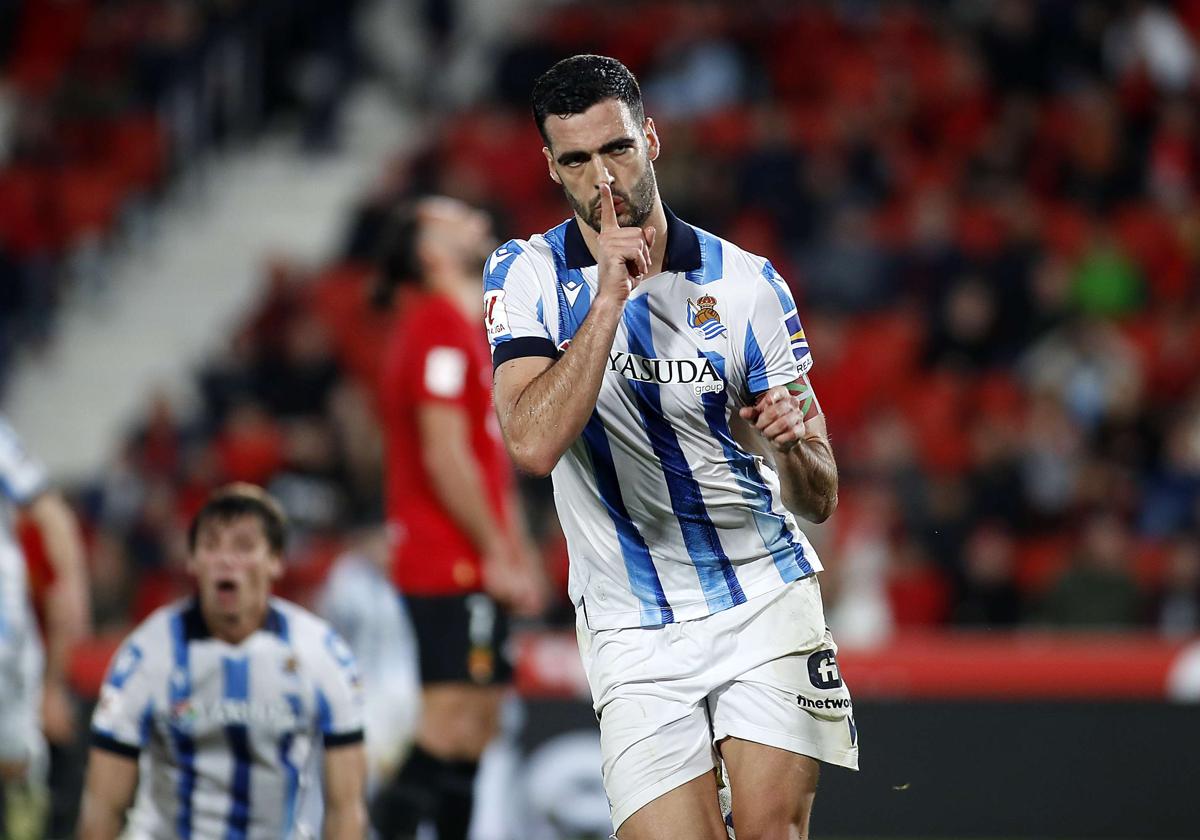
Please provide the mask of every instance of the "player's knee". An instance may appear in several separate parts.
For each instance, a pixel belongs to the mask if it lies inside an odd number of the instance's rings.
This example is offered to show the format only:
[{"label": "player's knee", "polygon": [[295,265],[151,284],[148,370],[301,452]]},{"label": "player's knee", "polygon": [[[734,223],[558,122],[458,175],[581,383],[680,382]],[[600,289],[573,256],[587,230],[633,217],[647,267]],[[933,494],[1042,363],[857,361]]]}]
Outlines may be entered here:
[{"label": "player's knee", "polygon": [[468,712],[455,715],[440,715],[427,717],[422,722],[417,740],[433,753],[447,759],[478,759],[497,733],[497,722],[494,716],[472,714]]},{"label": "player's knee", "polygon": [[485,716],[463,719],[459,724],[456,739],[459,754],[465,758],[476,758],[480,757],[488,745],[495,737],[497,733],[496,719]]},{"label": "player's knee", "polygon": [[809,822],[807,808],[798,813],[784,808],[772,809],[756,814],[739,814],[735,807],[734,814],[734,825],[738,840],[807,840]]},{"label": "player's knee", "polygon": [[738,840],[807,840],[809,833],[793,822],[763,824],[745,829],[735,822],[735,829]]}]

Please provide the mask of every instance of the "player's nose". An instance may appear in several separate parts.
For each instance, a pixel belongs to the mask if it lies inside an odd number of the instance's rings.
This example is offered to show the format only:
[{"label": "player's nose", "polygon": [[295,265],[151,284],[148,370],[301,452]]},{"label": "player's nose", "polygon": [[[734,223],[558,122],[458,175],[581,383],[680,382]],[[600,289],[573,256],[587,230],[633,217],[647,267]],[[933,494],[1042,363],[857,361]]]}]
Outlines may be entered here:
[{"label": "player's nose", "polygon": [[589,165],[591,170],[591,174],[594,188],[598,191],[601,184],[607,184],[611,186],[615,180],[599,155],[595,155]]},{"label": "player's nose", "polygon": [[239,565],[239,556],[237,552],[232,550],[222,550],[214,552],[213,560],[213,566],[217,572],[229,572],[235,570]]}]

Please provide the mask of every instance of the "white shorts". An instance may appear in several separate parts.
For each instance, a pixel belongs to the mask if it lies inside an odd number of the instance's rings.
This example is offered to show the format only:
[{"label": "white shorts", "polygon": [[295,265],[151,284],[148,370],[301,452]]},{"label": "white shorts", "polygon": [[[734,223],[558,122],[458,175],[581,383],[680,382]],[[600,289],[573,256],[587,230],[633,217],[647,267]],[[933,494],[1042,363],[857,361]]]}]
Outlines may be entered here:
[{"label": "white shorts", "polygon": [[600,724],[604,785],[609,798],[614,830],[638,809],[667,792],[716,767],[715,744],[730,736],[790,751],[858,770],[858,747],[850,695],[836,668],[836,647],[825,625],[819,586],[814,575],[705,618],[655,627],[591,631],[581,609],[577,618],[577,636]]}]

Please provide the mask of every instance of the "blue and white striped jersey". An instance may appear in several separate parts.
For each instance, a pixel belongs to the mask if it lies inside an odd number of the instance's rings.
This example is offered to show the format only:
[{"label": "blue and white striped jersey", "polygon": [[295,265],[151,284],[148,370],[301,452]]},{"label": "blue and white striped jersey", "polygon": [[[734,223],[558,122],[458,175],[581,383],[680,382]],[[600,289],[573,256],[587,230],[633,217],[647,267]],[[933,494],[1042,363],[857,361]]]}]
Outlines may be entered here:
[{"label": "blue and white striped jersey", "polygon": [[92,722],[93,746],[140,758],[139,788],[126,835],[137,840],[222,837],[251,840],[319,836],[318,827],[301,825],[300,815],[311,812],[302,802],[320,790],[318,738],[328,747],[358,742],[363,739],[360,681],[351,651],[324,621],[290,602],[272,597],[265,626],[236,646],[210,636],[196,600],[189,599],[158,609],[131,634],[112,661]]},{"label": "blue and white striped jersey", "polygon": [[17,508],[30,504],[45,489],[47,479],[44,466],[28,452],[4,417],[0,415],[0,657],[11,646],[18,647],[27,641],[40,645],[29,602],[25,559],[14,532]]},{"label": "blue and white striped jersey", "polygon": [[[595,410],[584,431],[553,470],[556,503],[570,552],[570,595],[593,629],[656,625],[707,616],[821,569],[816,553],[781,501],[778,477],[768,464],[736,443],[729,427],[730,414],[773,386],[789,383],[811,367],[811,358],[790,290],[769,262],[707,232],[681,222],[669,211],[664,273],[645,280],[630,296],[614,341]],[[490,256],[484,271],[485,320],[495,367],[522,356],[558,357],[585,318],[597,288],[597,267],[573,218],[543,234],[506,243]]]}]

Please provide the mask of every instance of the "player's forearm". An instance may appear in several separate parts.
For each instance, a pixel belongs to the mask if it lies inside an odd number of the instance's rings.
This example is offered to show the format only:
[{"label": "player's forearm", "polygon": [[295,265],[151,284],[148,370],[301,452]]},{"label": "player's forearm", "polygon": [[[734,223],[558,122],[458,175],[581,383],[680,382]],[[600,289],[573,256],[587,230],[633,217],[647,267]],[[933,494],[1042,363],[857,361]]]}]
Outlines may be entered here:
[{"label": "player's forearm", "polygon": [[90,631],[90,600],[82,541],[74,515],[63,498],[56,493],[49,493],[39,498],[30,508],[30,513],[41,534],[48,558],[55,572],[55,581],[47,596],[47,647],[46,676],[50,679],[59,678],[65,671],[67,658],[71,647]]},{"label": "player's forearm", "polygon": [[83,801],[77,835],[80,840],[116,840],[122,828],[122,819],[120,813],[114,813],[104,807],[89,803],[89,797],[85,794]]},{"label": "player's forearm", "polygon": [[783,502],[788,509],[814,523],[824,522],[836,509],[838,501],[838,476],[836,462],[830,445],[825,437],[814,435],[800,441],[786,453],[776,453],[775,460],[780,480]]},{"label": "player's forearm", "polygon": [[137,760],[109,754],[94,748],[89,753],[87,774],[81,801],[77,835],[80,840],[115,840],[122,831],[125,811],[132,800],[137,781]]},{"label": "player's forearm", "polygon": [[488,551],[490,541],[495,539],[504,530],[489,504],[481,470],[471,455],[466,441],[457,446],[425,446],[425,461],[426,471],[435,497],[459,529],[468,536],[475,548],[481,552]]},{"label": "player's forearm", "polygon": [[548,475],[568,448],[579,438],[595,407],[615,335],[623,309],[623,303],[598,297],[565,353],[552,365],[529,383],[502,420],[508,449],[515,464],[523,471],[538,476]]},{"label": "player's forearm", "polygon": [[362,840],[366,832],[366,820],[365,809],[361,801],[354,801],[345,803],[331,804],[327,807],[324,819],[323,840]]}]

